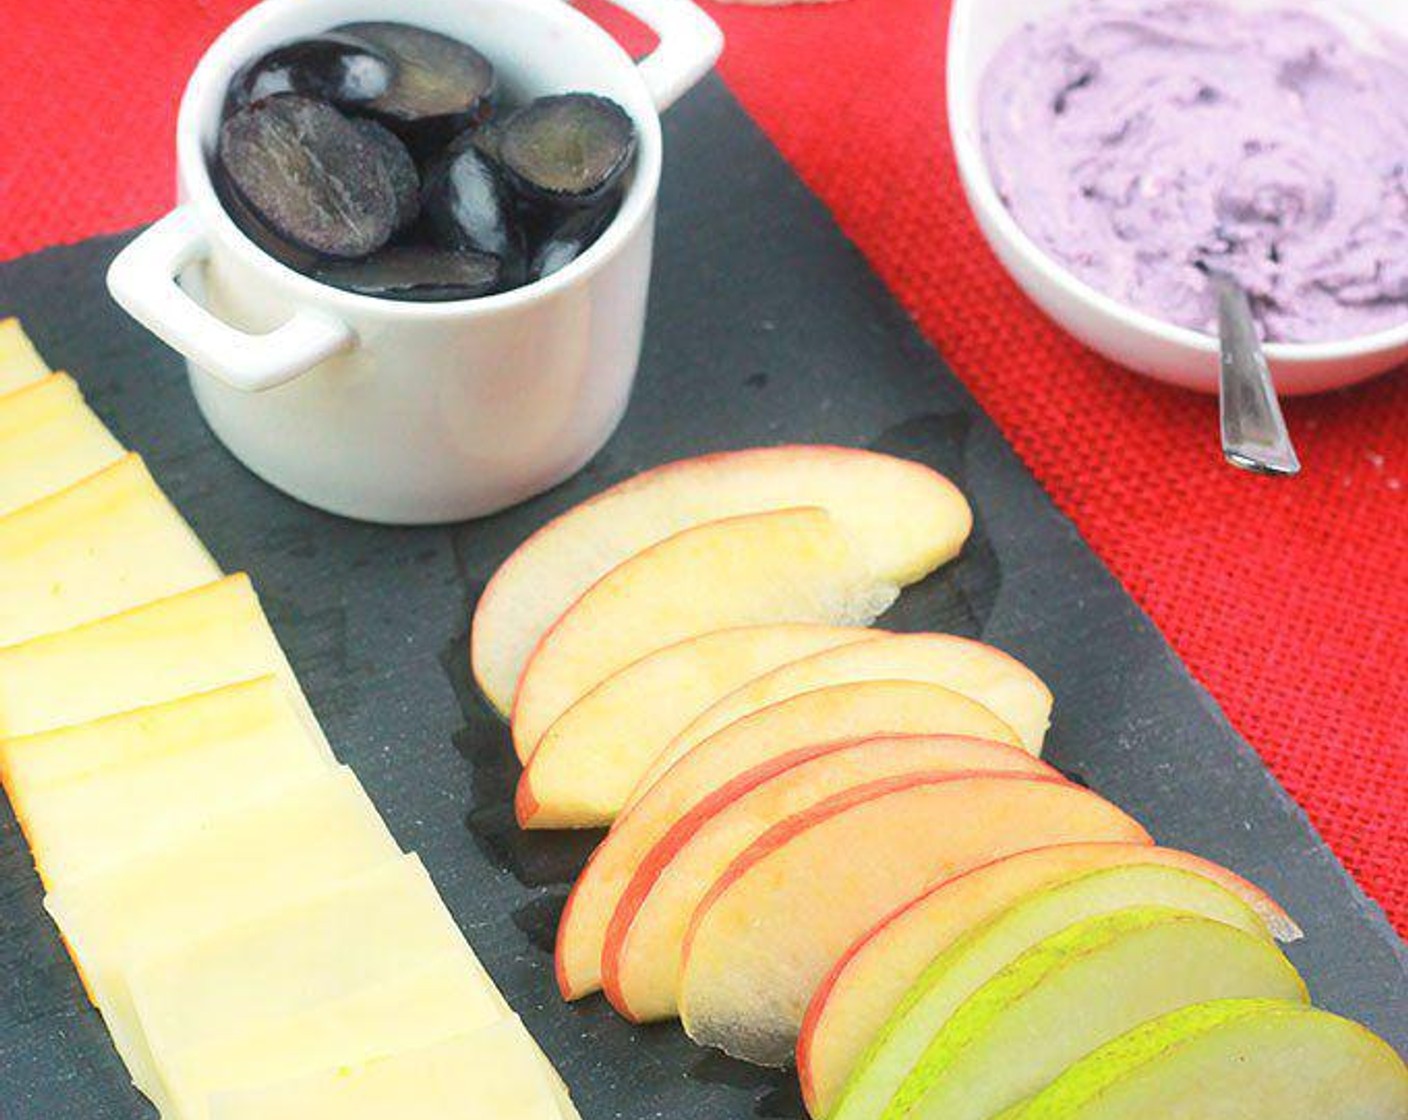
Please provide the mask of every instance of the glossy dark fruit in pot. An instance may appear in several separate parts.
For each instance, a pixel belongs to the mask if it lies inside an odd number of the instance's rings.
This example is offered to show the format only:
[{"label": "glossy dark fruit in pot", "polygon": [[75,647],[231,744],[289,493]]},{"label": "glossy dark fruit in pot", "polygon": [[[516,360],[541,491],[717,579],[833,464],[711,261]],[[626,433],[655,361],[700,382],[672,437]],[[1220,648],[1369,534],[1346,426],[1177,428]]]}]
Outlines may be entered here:
[{"label": "glossy dark fruit in pot", "polygon": [[364,257],[387,243],[397,225],[398,208],[395,190],[381,150],[344,116],[328,104],[292,93],[265,98],[234,113],[221,125],[218,148],[219,163],[243,199],[277,235],[321,255],[345,258]]},{"label": "glossy dark fruit in pot", "polygon": [[330,262],[313,273],[316,279],[342,289],[365,295],[400,300],[430,302],[470,299],[489,294],[499,289],[502,276],[501,261],[490,254],[417,245],[387,247],[363,260]]},{"label": "glossy dark fruit in pot", "polygon": [[295,270],[307,274],[315,268],[320,259],[317,254],[280,236],[262,220],[244,200],[218,163],[212,168],[212,177],[216,192],[227,213],[244,234],[263,251],[281,263]]},{"label": "glossy dark fruit in pot", "polygon": [[412,226],[419,214],[421,182],[419,172],[409,151],[396,135],[374,120],[359,118],[352,121],[355,128],[380,152],[396,201],[396,232]]},{"label": "glossy dark fruit in pot", "polygon": [[295,41],[275,48],[242,68],[230,82],[224,108],[225,117],[256,100],[282,93],[298,93],[344,108],[354,108],[384,95],[390,87],[395,74],[394,65],[386,55],[365,43],[331,33],[324,36]]},{"label": "glossy dark fruit in pot", "polygon": [[393,80],[382,94],[361,106],[360,111],[373,115],[398,134],[419,155],[425,155],[457,133],[489,117],[497,85],[495,71],[490,61],[468,44],[422,28],[392,22],[363,22],[344,25],[333,30],[338,36],[361,42],[391,58],[395,68]]},{"label": "glossy dark fruit in pot", "polygon": [[426,229],[435,243],[445,248],[470,249],[495,255],[508,262],[522,257],[523,238],[513,196],[499,168],[468,140],[453,146],[427,170],[422,196],[422,215]]},{"label": "glossy dark fruit in pot", "polygon": [[602,235],[620,206],[638,140],[633,122],[618,104],[602,96],[577,92],[544,97],[512,113],[495,113],[496,79],[493,64],[470,45],[423,28],[393,22],[356,22],[276,47],[249,63],[232,78],[211,172],[229,215],[258,246],[283,263],[328,284],[383,298],[425,300],[466,299],[527,284],[569,265]]},{"label": "glossy dark fruit in pot", "polygon": [[535,240],[526,277],[531,282],[548,276],[569,264],[599,239],[614,219],[619,209],[621,198],[620,193],[614,193],[595,207],[570,211],[562,219],[548,226]]},{"label": "glossy dark fruit in pot", "polygon": [[556,206],[591,206],[617,187],[630,167],[635,152],[636,138],[633,122],[619,105],[607,98],[591,94],[573,93],[539,98],[507,118],[502,125],[499,157],[514,188],[527,198]]},{"label": "glossy dark fruit in pot", "polygon": [[497,166],[500,162],[500,151],[502,140],[502,130],[495,121],[489,120],[454,139],[449,147],[452,150],[460,150],[465,146],[472,146]]}]

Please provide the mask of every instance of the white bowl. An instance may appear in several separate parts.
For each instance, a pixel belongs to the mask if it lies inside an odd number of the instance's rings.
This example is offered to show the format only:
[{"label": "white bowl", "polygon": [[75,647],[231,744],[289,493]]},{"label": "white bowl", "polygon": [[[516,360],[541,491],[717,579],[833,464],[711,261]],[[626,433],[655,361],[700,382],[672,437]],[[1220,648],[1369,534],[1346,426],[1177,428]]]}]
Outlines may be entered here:
[{"label": "white bowl", "polygon": [[[197,64],[182,100],[176,135],[179,206],[132,241],[110,266],[108,286],[120,305],[184,356],[201,413],[222,442],[258,476],[309,504],[350,517],[399,524],[456,521],[493,512],[547,489],[581,468],[605,443],[621,419],[634,381],[645,321],[662,153],[659,114],[710,69],[723,43],[717,28],[690,0],[615,0],[658,33],[657,49],[637,63],[593,20],[559,0],[263,0],[228,27]],[[590,249],[560,271],[524,287],[479,299],[420,303],[372,298],[321,284],[268,256],[238,228],[218,199],[208,169],[227,83],[241,65],[274,45],[350,21],[400,18],[477,44],[493,61],[506,86],[521,96],[586,89],[612,97],[634,120],[638,141],[636,162],[617,216]]]},{"label": "white bowl", "polygon": [[[950,23],[947,64],[948,117],[961,180],[978,223],[991,247],[1016,282],[1037,305],[1080,341],[1121,365],[1166,382],[1205,392],[1215,392],[1218,380],[1218,348],[1214,337],[1167,323],[1098,292],[1050,257],[1019,227],[994,188],[983,153],[979,117],[979,88],[987,65],[1003,42],[1025,23],[1073,6],[1081,0],[955,0]],[[1305,394],[1350,385],[1408,362],[1408,324],[1343,341],[1316,343],[1271,343],[1265,348],[1278,390],[1287,395]],[[1244,7],[1290,7],[1305,4],[1334,21],[1363,46],[1373,41],[1361,20],[1408,37],[1408,4],[1377,0],[1223,0]]]}]

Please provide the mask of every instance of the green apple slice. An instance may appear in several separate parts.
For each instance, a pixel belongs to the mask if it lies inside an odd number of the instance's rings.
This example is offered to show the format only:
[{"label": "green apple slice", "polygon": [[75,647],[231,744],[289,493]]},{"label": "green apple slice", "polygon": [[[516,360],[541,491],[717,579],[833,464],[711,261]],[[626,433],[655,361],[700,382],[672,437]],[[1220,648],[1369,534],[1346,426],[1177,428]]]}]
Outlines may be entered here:
[{"label": "green apple slice", "polygon": [[858,1060],[831,1115],[837,1120],[859,1120],[876,1115],[877,1107],[890,1099],[913,1069],[933,1037],[971,995],[1013,961],[1045,939],[1083,921],[1137,906],[1164,906],[1213,919],[1266,939],[1265,924],[1242,899],[1202,874],[1165,864],[1132,862],[1139,849],[1134,849],[1128,863],[1072,873],[1027,893],[956,938],[920,973],[889,1019]]},{"label": "green apple slice", "polygon": [[[1280,940],[1296,940],[1302,934],[1288,914],[1264,891],[1229,870],[1200,857],[1175,849],[1142,845],[1099,843],[1055,845],[1014,854],[932,885],[886,917],[852,944],[812,997],[797,1043],[796,1066],[807,1110],[813,1117],[829,1116],[862,1056],[931,962],[962,939],[1035,893],[1107,868],[1152,865],[1181,870],[1221,885],[1253,908],[1268,931]],[[1157,893],[1135,900],[1155,903],[1165,900]]]},{"label": "green apple slice", "polygon": [[1036,1096],[1010,1112],[1002,1120],[1254,1120],[1399,1120],[1408,1115],[1408,1069],[1392,1047],[1362,1026],[1323,1011],[1277,1000],[1231,999],[1184,1007],[1140,1026],[1075,1063]]},{"label": "green apple slice", "polygon": [[1071,1064],[1142,1023],[1180,1007],[1215,999],[1258,997],[1306,1002],[1308,995],[1296,971],[1268,939],[1206,917],[1159,906],[1137,906],[1077,923],[1028,950],[965,1000],[931,1040],[922,1057],[880,1114],[883,1120],[988,1120],[1047,1086]]}]

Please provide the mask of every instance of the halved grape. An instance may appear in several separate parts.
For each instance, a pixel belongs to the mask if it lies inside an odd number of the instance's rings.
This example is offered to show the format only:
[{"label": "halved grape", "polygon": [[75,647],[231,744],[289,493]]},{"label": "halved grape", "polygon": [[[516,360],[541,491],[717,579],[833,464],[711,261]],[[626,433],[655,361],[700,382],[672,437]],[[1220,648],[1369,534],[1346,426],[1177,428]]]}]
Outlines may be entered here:
[{"label": "halved grape", "polygon": [[217,160],[212,169],[212,178],[216,192],[228,214],[245,235],[267,254],[296,271],[307,274],[316,266],[320,258],[317,254],[280,236],[262,220],[241,196]]},{"label": "halved grape", "polygon": [[414,160],[408,150],[396,135],[374,120],[358,117],[352,121],[355,128],[380,152],[389,176],[397,207],[395,227],[397,231],[408,228],[418,217],[420,206],[420,176]]},{"label": "halved grape", "polygon": [[588,206],[602,198],[619,183],[629,167],[635,151],[636,137],[632,120],[620,106],[608,98],[592,94],[572,93],[539,98],[511,115],[503,124],[499,155],[514,188],[528,198],[558,206]]},{"label": "halved grape", "polygon": [[380,149],[346,118],[328,104],[294,94],[282,94],[262,99],[236,112],[221,125],[217,154],[226,174],[255,213],[279,235],[322,255],[345,258],[362,257],[385,245],[395,228],[399,209],[391,173]]},{"label": "halved grape", "polygon": [[535,239],[536,244],[529,263],[528,278],[531,282],[552,274],[573,261],[595,242],[611,223],[619,209],[620,196],[617,192],[595,207],[573,210]]},{"label": "halved grape", "polygon": [[492,108],[497,79],[491,62],[464,42],[421,28],[395,22],[358,22],[333,29],[339,36],[359,41],[388,56],[396,64],[393,80],[386,90],[360,108],[378,118],[423,156],[458,132],[487,118]]},{"label": "halved grape", "polygon": [[474,147],[495,164],[499,164],[502,138],[502,130],[494,120],[488,120],[473,129],[453,139],[450,146],[458,150],[466,145]]},{"label": "halved grape", "polygon": [[316,279],[348,291],[382,298],[431,302],[474,298],[492,293],[499,288],[501,280],[501,262],[491,254],[410,245],[387,247],[363,260],[331,262],[313,273]]},{"label": "halved grape", "polygon": [[508,263],[522,257],[523,236],[515,210],[514,199],[498,167],[472,144],[472,137],[461,137],[427,170],[422,195],[422,213],[427,230],[436,243],[446,248],[474,250],[493,254]]},{"label": "halved grape", "polygon": [[224,108],[225,117],[257,100],[280,93],[298,93],[346,108],[358,106],[383,95],[390,88],[395,72],[394,64],[386,55],[365,43],[335,34],[327,35],[291,42],[275,48],[243,67],[230,82]]}]

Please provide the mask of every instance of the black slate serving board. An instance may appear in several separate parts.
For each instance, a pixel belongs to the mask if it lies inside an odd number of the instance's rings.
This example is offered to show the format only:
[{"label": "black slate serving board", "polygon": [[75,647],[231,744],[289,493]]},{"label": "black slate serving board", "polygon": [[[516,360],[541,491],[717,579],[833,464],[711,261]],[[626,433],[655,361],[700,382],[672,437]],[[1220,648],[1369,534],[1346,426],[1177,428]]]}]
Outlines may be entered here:
[{"label": "black slate serving board", "polygon": [[[906,594],[883,623],[897,629],[941,629],[986,639],[1020,656],[1048,681],[1058,699],[1047,757],[1138,816],[1160,840],[1224,862],[1270,889],[1306,927],[1307,939],[1289,950],[1322,1006],[1356,1017],[1408,1050],[1408,958],[1404,946],[1129,597],[1101,565],[843,236],[717,81],[709,82],[671,113],[653,303],[638,391],[619,434],[583,473],[555,491],[501,516],[449,529],[397,530],[344,521],[304,507],[254,479],[217,444],[197,415],[178,359],[118,311],[103,291],[104,268],[125,238],[98,239],[0,265],[0,313],[18,313],[53,365],[73,371],[96,409],[124,442],[141,453],[226,570],[248,570],[338,755],[354,767],[404,848],[418,851],[484,963],[563,1073],[585,1118],[802,1116],[791,1075],[755,1070],[692,1046],[674,1025],[630,1028],[598,997],[570,1006],[557,999],[549,961],[552,932],[567,886],[596,837],[520,833],[512,826],[511,789],[517,770],[505,730],[472,690],[467,664],[468,615],[485,580],[518,542],[548,517],[622,477],[662,461],[715,449],[791,441],[873,446],[928,462],[954,477],[976,507],[977,528],[961,559]],[[0,1117],[4,1120],[124,1120],[154,1115],[128,1082],[45,914],[28,853],[8,806],[0,806]]]}]

